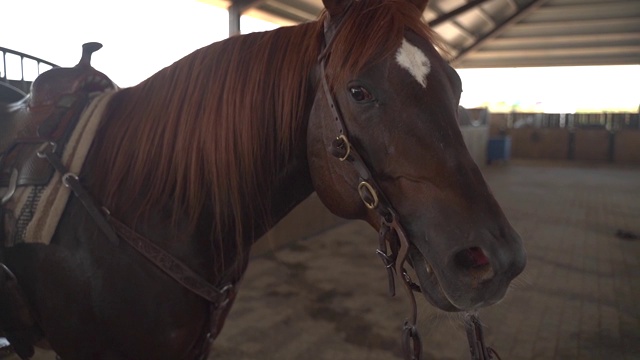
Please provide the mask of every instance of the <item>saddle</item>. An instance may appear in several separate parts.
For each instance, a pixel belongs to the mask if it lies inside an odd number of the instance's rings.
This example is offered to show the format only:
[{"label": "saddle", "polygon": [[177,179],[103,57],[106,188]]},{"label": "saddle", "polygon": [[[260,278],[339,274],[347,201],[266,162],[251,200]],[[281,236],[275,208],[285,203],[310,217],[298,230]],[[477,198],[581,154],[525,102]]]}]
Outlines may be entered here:
[{"label": "saddle", "polygon": [[4,192],[0,191],[0,205],[6,203],[17,186],[46,185],[55,171],[45,159],[38,157],[38,152],[44,146],[54,146],[56,153],[61,154],[64,146],[88,100],[89,94],[118,88],[105,74],[94,69],[90,64],[91,55],[103,46],[98,43],[88,43],[83,45],[82,57],[77,65],[71,68],[54,68],[40,75],[32,84],[31,93],[17,102],[8,104],[0,104],[0,188],[6,188]]},{"label": "saddle", "polygon": [[55,171],[52,165],[39,155],[46,147],[60,156],[93,93],[117,89],[116,85],[104,74],[94,69],[90,64],[91,55],[103,46],[98,43],[88,43],[83,45],[82,57],[77,65],[71,68],[54,68],[40,75],[33,83],[30,94],[13,103],[5,104],[0,103],[0,335],[6,337],[13,351],[22,359],[32,358],[34,352],[32,344],[43,336],[31,312],[27,301],[15,276],[3,263],[3,250],[5,233],[4,224],[4,206],[12,197],[17,187],[24,186],[43,186],[49,183]]}]

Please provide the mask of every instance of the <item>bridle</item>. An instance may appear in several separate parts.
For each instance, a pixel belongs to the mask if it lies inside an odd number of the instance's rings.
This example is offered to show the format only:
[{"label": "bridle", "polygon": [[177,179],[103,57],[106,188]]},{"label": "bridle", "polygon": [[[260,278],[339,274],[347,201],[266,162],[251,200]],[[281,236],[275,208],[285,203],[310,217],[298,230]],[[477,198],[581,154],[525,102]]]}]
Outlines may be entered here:
[{"label": "bridle", "polygon": [[[421,292],[420,286],[413,282],[405,268],[405,264],[410,246],[406,233],[400,221],[400,217],[378,184],[364,159],[350,141],[346,124],[331,90],[327,79],[326,66],[327,59],[331,52],[332,43],[342,24],[342,20],[335,25],[330,24],[330,15],[327,13],[324,24],[324,47],[318,58],[321,85],[333,118],[336,130],[336,135],[329,150],[330,154],[341,162],[350,163],[359,175],[357,191],[366,208],[376,212],[379,217],[380,226],[379,231],[379,244],[376,252],[382,260],[386,270],[388,279],[389,293],[391,297],[395,296],[395,277],[399,276],[410,302],[410,311],[408,317],[404,322],[402,333],[402,347],[405,360],[420,360],[422,356],[422,345],[417,326],[417,305],[414,292]],[[492,348],[485,346],[481,325],[476,314],[467,313],[465,321],[466,331],[472,360],[482,360],[493,359],[493,354],[499,359],[498,355]],[[351,6],[347,4],[343,17],[348,16]]]},{"label": "bridle", "polygon": [[[340,161],[352,164],[359,176],[358,192],[366,207],[377,212],[380,217],[379,246],[376,252],[381,258],[387,271],[389,284],[389,296],[395,296],[395,274],[401,274],[402,281],[411,302],[411,312],[403,327],[403,350],[407,359],[419,359],[422,349],[417,327],[417,307],[413,291],[420,288],[411,279],[404,267],[408,252],[409,244],[403,228],[399,221],[399,217],[380,188],[362,157],[354,146],[350,143],[345,122],[340,113],[329,87],[325,71],[326,57],[320,59],[320,69],[322,86],[336,126],[338,134],[330,149],[330,153]],[[391,234],[395,234],[398,241],[391,241]]]}]

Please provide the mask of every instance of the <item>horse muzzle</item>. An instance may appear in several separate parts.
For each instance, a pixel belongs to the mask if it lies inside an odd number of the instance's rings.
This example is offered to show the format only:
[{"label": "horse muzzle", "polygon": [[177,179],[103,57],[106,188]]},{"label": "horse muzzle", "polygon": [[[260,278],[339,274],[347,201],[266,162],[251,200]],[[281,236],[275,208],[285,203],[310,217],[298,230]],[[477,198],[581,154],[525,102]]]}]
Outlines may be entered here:
[{"label": "horse muzzle", "polygon": [[[446,311],[469,311],[494,304],[503,299],[512,280],[523,271],[526,263],[525,251],[519,236],[511,227],[498,238],[487,231],[482,231],[477,235],[468,236],[466,241],[460,245],[449,247],[443,246],[431,248],[429,239],[424,236],[425,241],[414,242],[409,252],[411,264],[417,274],[422,291],[427,300],[435,306]],[[451,242],[442,242],[447,245]]]}]

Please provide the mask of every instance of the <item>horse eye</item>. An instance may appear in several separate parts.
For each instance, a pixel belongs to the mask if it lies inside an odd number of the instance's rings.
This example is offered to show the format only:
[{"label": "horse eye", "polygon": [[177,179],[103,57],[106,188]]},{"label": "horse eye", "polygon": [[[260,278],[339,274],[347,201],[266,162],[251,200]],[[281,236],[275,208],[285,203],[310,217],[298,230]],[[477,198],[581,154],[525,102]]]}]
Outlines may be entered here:
[{"label": "horse eye", "polygon": [[358,102],[362,102],[369,101],[373,100],[373,97],[369,91],[365,88],[361,86],[353,86],[349,88],[350,93],[353,99]]}]

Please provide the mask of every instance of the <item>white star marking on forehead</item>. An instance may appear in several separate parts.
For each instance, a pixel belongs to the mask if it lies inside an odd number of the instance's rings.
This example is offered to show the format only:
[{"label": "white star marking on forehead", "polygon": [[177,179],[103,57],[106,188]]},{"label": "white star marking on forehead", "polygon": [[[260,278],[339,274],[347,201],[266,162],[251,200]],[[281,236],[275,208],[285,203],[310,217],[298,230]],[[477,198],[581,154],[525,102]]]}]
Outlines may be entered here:
[{"label": "white star marking on forehead", "polygon": [[410,73],[422,86],[426,88],[427,82],[427,76],[432,68],[429,60],[421,50],[415,46],[411,44],[404,38],[402,44],[396,54],[396,60],[399,65]]}]

